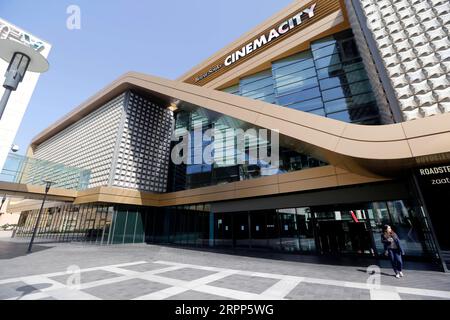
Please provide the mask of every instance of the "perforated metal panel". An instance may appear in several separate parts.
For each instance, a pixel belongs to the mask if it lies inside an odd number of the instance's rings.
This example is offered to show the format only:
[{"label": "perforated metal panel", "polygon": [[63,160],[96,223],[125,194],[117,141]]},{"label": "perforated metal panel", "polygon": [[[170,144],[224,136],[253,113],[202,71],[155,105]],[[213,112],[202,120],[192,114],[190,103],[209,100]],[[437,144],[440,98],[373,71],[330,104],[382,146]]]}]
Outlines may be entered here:
[{"label": "perforated metal panel", "polygon": [[117,163],[113,183],[116,186],[155,192],[165,192],[167,187],[167,183],[170,149],[170,140],[172,127],[173,115],[171,111],[156,104],[149,99],[132,92],[131,91],[126,111],[126,115],[117,158]]},{"label": "perforated metal panel", "polygon": [[47,160],[67,165],[91,170],[91,176],[89,187],[106,186],[109,180],[115,144],[118,136],[118,131],[121,117],[124,111],[125,94],[122,94],[106,104],[65,129],[44,142],[37,146],[34,153],[34,157],[38,159]]},{"label": "perforated metal panel", "polygon": [[117,97],[41,144],[35,150],[34,158],[51,161],[80,168],[91,169],[90,188],[100,186],[115,186],[154,192],[166,192],[167,184],[173,115],[171,111],[153,102],[151,98],[141,96],[133,92],[126,92]]}]

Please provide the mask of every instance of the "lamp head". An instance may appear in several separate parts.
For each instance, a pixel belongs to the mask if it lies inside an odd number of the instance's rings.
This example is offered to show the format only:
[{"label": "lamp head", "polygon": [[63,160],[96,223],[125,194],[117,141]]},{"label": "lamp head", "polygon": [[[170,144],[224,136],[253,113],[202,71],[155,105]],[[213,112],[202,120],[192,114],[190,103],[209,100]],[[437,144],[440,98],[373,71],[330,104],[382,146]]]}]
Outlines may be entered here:
[{"label": "lamp head", "polygon": [[20,53],[28,57],[29,57],[30,61],[27,70],[33,72],[41,73],[46,72],[49,68],[49,64],[46,58],[34,49],[19,42],[9,39],[0,39],[0,58],[9,63],[11,62],[15,53]]},{"label": "lamp head", "polygon": [[45,187],[45,192],[47,193],[50,189],[51,185],[55,183],[54,182],[49,180],[46,180],[42,181],[46,184]]}]

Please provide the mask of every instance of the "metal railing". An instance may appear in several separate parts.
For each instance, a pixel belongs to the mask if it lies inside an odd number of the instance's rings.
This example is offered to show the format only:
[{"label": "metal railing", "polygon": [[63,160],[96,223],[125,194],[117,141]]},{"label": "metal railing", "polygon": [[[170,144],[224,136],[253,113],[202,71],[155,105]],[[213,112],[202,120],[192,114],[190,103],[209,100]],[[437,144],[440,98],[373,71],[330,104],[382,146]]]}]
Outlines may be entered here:
[{"label": "metal railing", "polygon": [[24,156],[10,153],[7,158],[4,166],[0,174],[0,181],[36,185],[45,185],[45,181],[53,181],[52,188],[58,188],[80,190],[87,189],[90,181],[91,171],[87,169],[77,168],[54,162]]}]

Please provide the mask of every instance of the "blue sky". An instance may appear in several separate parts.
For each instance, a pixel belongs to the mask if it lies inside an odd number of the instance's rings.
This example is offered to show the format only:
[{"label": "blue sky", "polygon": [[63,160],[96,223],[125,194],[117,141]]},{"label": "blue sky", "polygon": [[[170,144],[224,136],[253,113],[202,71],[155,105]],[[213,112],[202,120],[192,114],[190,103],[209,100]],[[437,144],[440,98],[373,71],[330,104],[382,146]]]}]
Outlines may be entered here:
[{"label": "blue sky", "polygon": [[[34,136],[124,73],[128,71],[137,71],[167,78],[174,79],[292,2],[293,0],[176,0],[153,1],[135,0],[38,0],[0,0],[0,16],[18,26],[51,43],[53,47],[49,57],[50,70],[41,76],[15,140],[23,154]],[[81,30],[70,30],[66,29],[67,7],[74,4],[81,8]]]}]

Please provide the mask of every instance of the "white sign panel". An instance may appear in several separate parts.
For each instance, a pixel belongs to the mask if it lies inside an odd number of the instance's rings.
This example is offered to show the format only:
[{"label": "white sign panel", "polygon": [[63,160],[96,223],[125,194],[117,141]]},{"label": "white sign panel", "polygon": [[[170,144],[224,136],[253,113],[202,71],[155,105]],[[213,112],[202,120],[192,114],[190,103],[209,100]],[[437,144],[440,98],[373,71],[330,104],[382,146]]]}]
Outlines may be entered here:
[{"label": "white sign panel", "polygon": [[[22,82],[19,86],[17,90],[12,93],[0,123],[0,172],[3,167],[16,135],[36,85],[39,78],[40,74],[32,72],[27,72]],[[51,48],[50,44],[34,36],[28,32],[17,27],[4,19],[0,18],[0,39],[9,39],[20,42],[31,47],[47,58]],[[0,84],[0,97],[4,92],[3,84],[4,80],[4,75],[10,63],[0,60]],[[24,148],[27,146],[19,146]]]}]

